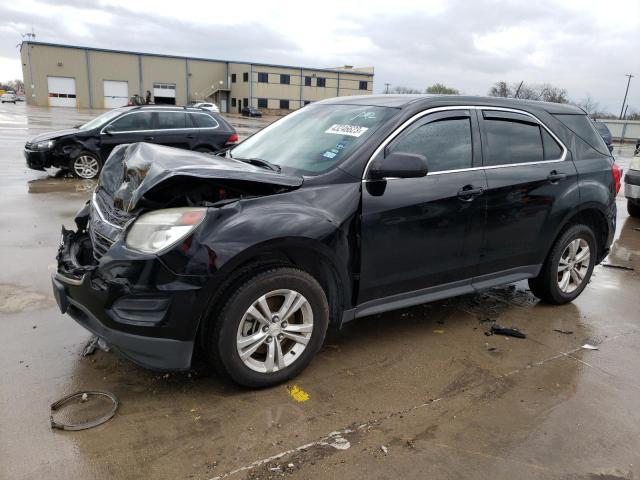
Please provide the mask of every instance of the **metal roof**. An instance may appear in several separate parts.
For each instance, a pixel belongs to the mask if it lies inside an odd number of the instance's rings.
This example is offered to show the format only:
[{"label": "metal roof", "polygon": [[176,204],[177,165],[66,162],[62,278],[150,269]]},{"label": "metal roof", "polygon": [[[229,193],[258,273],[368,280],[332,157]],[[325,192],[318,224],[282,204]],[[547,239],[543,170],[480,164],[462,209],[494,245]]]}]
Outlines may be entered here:
[{"label": "metal roof", "polygon": [[254,62],[229,60],[186,56],[173,55],[123,50],[108,49],[73,45],[35,41],[28,41],[26,40],[21,43],[21,51],[24,44],[36,45],[61,48],[67,48],[92,51],[146,56],[178,59],[185,60],[205,61],[212,62],[220,62],[232,64],[245,64],[268,67],[312,70],[325,72],[340,73],[370,77],[374,77],[374,73],[370,73],[338,69],[321,68],[275,64]]}]

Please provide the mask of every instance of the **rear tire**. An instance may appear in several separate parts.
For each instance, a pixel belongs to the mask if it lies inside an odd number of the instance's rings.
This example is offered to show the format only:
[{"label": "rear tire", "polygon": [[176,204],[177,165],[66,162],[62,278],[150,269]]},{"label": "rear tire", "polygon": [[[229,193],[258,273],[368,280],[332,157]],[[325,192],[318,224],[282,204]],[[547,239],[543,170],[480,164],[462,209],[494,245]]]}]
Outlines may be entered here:
[{"label": "rear tire", "polygon": [[636,203],[631,200],[627,199],[627,210],[630,216],[637,218],[640,218],[640,204]]},{"label": "rear tire", "polygon": [[569,303],[579,296],[587,285],[594,268],[597,255],[597,243],[592,229],[588,225],[576,224],[564,230],[553,245],[538,276],[528,280],[530,289],[535,296],[548,303],[558,305]]},{"label": "rear tire", "polygon": [[204,328],[204,354],[217,372],[241,385],[252,388],[262,388],[278,384],[296,376],[308,365],[323,343],[329,320],[328,302],[321,286],[311,275],[299,269],[290,267],[278,267],[246,277],[228,298],[211,313]]}]

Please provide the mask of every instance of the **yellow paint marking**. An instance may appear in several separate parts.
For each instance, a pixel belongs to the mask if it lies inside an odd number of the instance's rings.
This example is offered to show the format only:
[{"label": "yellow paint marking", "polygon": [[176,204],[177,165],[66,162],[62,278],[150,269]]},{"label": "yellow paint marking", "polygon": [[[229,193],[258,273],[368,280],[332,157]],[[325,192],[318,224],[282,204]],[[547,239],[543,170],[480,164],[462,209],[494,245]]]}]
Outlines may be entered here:
[{"label": "yellow paint marking", "polygon": [[441,329],[437,329],[433,330],[433,333],[440,334],[444,334],[445,332],[445,330]]},{"label": "yellow paint marking", "polygon": [[290,395],[295,401],[300,402],[304,402],[308,400],[309,398],[309,394],[305,391],[296,385],[295,385],[288,389]]}]

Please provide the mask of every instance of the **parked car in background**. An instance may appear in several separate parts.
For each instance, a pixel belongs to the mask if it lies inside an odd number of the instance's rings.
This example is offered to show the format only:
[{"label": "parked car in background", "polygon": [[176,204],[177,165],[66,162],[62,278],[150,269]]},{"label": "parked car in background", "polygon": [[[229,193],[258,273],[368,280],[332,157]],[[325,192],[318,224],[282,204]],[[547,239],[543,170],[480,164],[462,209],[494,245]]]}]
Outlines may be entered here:
[{"label": "parked car in background", "polygon": [[212,112],[219,113],[219,109],[215,103],[205,102],[201,102],[197,103],[194,103],[192,106],[196,108],[201,108]]},{"label": "parked car in background", "polygon": [[0,96],[0,101],[3,103],[12,103],[16,104],[17,98],[16,94],[13,92],[8,91]]},{"label": "parked car in background", "polygon": [[26,100],[26,99],[25,95],[21,94],[19,95],[17,95],[17,101],[21,102],[25,102]]},{"label": "parked car in background", "polygon": [[256,108],[251,106],[247,106],[242,108],[241,113],[243,116],[252,117],[262,117],[262,113]]},{"label": "parked car in background", "polygon": [[[640,157],[634,156],[632,159],[630,166],[625,175],[624,180],[625,185],[624,188],[625,197],[627,198],[627,209],[629,214],[633,217],[640,218]],[[640,148],[640,140],[636,146],[636,149]]]},{"label": "parked car in background", "polygon": [[109,111],[83,125],[72,129],[52,132],[39,135],[26,142],[24,153],[29,168],[40,170],[51,166],[68,170],[80,178],[95,178],[111,152],[117,145],[139,142],[153,143],[206,153],[214,153],[236,143],[238,139],[235,129],[226,121],[220,115],[197,108],[162,106],[145,106],[123,107]]},{"label": "parked car in background", "polygon": [[560,104],[484,97],[370,95],[322,100],[286,116],[211,161],[203,156],[142,143],[117,148],[108,160],[92,200],[76,216],[77,231],[64,230],[53,287],[59,308],[137,363],[156,370],[188,370],[195,350],[201,352],[220,373],[248,387],[264,387],[285,381],[302,371],[321,347],[329,324],[338,326],[353,319],[527,279],[533,293],[548,304],[566,304],[579,296],[588,285],[594,267],[607,255],[615,231],[617,194],[622,174],[590,120],[578,107]]},{"label": "parked car in background", "polygon": [[609,129],[605,123],[595,120],[593,122],[596,129],[603,139],[610,153],[613,151],[613,140],[612,135]]}]

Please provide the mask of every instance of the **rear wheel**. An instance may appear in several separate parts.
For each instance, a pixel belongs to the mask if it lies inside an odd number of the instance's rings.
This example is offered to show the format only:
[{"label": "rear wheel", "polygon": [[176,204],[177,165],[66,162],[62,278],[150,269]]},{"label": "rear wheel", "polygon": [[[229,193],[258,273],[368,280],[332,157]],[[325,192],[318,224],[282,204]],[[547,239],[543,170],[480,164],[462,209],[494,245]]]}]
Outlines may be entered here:
[{"label": "rear wheel", "polygon": [[627,210],[630,216],[637,218],[640,218],[640,204],[634,202],[628,198],[627,203]]},{"label": "rear wheel", "polygon": [[224,303],[218,314],[206,320],[204,347],[209,360],[217,371],[244,386],[255,388],[265,387],[277,384],[296,376],[308,365],[323,343],[328,324],[329,314],[327,299],[322,288],[314,278],[305,272],[295,268],[281,267],[259,273],[246,279]]},{"label": "rear wheel", "polygon": [[567,228],[559,237],[554,244],[538,276],[529,280],[530,289],[539,299],[552,304],[564,304],[572,301],[579,296],[588,283],[596,261],[596,248],[597,244],[592,229],[588,226],[581,223]]},{"label": "rear wheel", "polygon": [[74,176],[85,179],[93,179],[97,177],[100,171],[101,165],[99,159],[94,155],[88,152],[84,151],[71,161],[70,168]]}]

